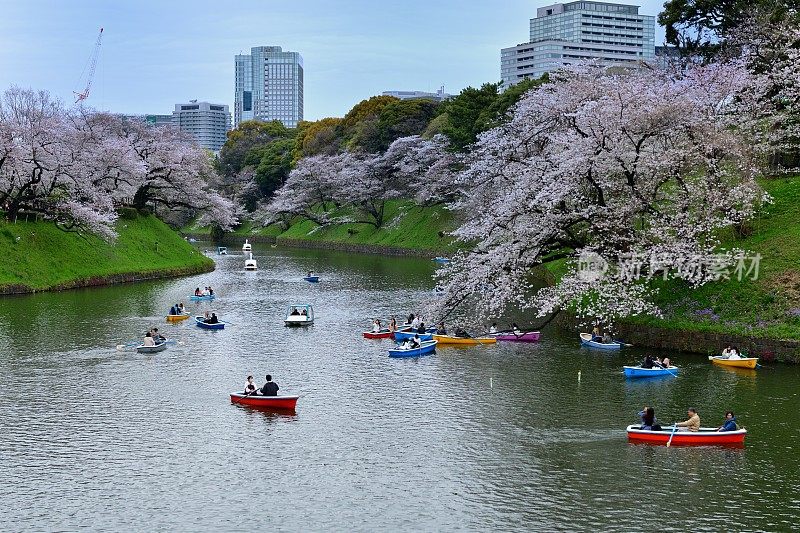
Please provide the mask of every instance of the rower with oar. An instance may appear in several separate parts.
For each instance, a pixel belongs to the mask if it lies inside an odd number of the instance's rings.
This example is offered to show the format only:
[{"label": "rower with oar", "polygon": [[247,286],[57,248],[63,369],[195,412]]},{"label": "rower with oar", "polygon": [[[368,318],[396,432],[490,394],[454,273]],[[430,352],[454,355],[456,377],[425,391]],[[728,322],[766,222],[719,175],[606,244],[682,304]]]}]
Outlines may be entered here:
[{"label": "rower with oar", "polygon": [[254,382],[254,377],[251,375],[248,376],[245,385],[244,395],[245,397],[253,395],[268,396],[277,396],[279,387],[276,383],[272,381],[272,376],[268,374],[265,376],[266,382],[262,388],[257,388]]}]

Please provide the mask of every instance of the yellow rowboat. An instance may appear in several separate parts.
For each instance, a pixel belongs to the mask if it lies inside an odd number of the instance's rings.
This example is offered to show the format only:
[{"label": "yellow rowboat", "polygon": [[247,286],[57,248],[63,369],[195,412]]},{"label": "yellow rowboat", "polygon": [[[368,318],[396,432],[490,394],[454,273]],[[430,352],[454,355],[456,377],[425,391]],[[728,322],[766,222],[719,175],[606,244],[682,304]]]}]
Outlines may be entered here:
[{"label": "yellow rowboat", "polygon": [[490,344],[496,343],[497,339],[493,337],[469,338],[455,337],[447,335],[438,335],[434,334],[433,339],[437,341],[439,345],[450,344],[467,345]]},{"label": "yellow rowboat", "polygon": [[709,360],[714,364],[724,366],[753,369],[756,368],[757,364],[758,358],[751,358],[729,359],[723,358],[719,356],[709,356]]},{"label": "yellow rowboat", "polygon": [[190,314],[182,314],[178,315],[167,315],[166,317],[166,321],[169,322],[178,322],[189,318]]}]

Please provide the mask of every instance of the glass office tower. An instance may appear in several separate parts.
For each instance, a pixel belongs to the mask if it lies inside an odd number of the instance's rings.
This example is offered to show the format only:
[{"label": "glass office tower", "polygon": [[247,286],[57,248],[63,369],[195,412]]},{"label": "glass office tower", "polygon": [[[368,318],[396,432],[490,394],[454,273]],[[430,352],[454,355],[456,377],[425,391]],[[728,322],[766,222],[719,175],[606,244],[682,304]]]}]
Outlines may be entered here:
[{"label": "glass office tower", "polygon": [[286,127],[293,128],[303,119],[303,58],[298,52],[285,52],[278,46],[251,47],[251,55],[235,55],[235,78],[234,127],[244,120],[256,119],[265,121],[280,120]]}]

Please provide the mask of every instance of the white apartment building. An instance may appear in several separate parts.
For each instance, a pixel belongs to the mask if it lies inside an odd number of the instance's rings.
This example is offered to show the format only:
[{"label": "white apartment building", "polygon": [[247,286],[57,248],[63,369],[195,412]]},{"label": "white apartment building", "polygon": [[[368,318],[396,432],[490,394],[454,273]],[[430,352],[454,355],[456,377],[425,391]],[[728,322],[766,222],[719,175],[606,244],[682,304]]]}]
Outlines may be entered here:
[{"label": "white apartment building", "polygon": [[280,120],[287,128],[295,128],[299,122],[303,120],[303,81],[304,73],[302,56],[297,52],[284,52],[280,46],[252,47],[250,55],[235,55],[235,64],[234,128],[238,126],[242,121],[255,119],[265,121]]},{"label": "white apartment building", "polygon": [[452,97],[452,95],[444,92],[444,87],[442,87],[435,92],[417,91],[402,91],[400,90],[384,91],[382,95],[395,97],[402,100],[415,99],[430,99],[439,101],[443,101]]},{"label": "white apartment building", "polygon": [[501,76],[504,86],[510,86],[526,78],[537,78],[562,66],[586,60],[595,60],[602,65],[631,67],[639,65],[643,61],[652,61],[655,56],[655,16],[638,14],[639,6],[592,1],[576,1],[555,4],[537,9],[537,17],[530,20],[530,36],[528,42],[501,50]]},{"label": "white apartment building", "polygon": [[231,116],[227,105],[191,100],[183,104],[176,104],[172,116],[172,125],[177,128],[192,135],[201,147],[218,152],[226,141],[226,134],[231,128]]}]

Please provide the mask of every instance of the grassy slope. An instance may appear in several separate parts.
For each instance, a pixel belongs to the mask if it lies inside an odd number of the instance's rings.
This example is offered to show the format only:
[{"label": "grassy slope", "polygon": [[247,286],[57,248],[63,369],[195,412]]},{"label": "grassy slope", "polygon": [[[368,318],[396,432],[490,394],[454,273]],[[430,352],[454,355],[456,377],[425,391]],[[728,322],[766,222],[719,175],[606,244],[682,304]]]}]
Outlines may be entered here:
[{"label": "grassy slope", "polygon": [[[455,248],[452,238],[447,236],[440,237],[439,232],[446,232],[454,229],[455,223],[452,213],[441,207],[429,208],[421,208],[408,201],[399,200],[387,202],[385,213],[386,222],[379,230],[368,224],[349,224],[321,227],[307,220],[297,221],[285,230],[276,225],[255,230],[248,222],[233,233],[242,237],[250,235],[272,236],[280,238],[368,245],[389,246],[422,250],[451,251]],[[208,228],[189,226],[182,231],[197,234],[208,234]]]},{"label": "grassy slope", "polygon": [[152,216],[140,216],[133,220],[121,219],[117,226],[119,237],[115,243],[109,244],[96,237],[63,232],[51,224],[43,222],[0,223],[0,246],[4,252],[0,256],[0,285],[21,285],[38,290],[49,288],[79,280],[119,274],[143,274],[174,269],[209,268],[212,262],[182,239],[164,223]]},{"label": "grassy slope", "polygon": [[662,284],[657,301],[665,313],[665,320],[648,317],[636,317],[632,322],[688,331],[707,331],[783,339],[800,339],[800,248],[800,176],[795,177],[763,181],[762,184],[775,200],[753,224],[753,232],[748,238],[736,239],[732,232],[723,237],[723,246],[740,248],[761,256],[759,280],[734,280],[711,283],[694,290],[682,282],[672,281]]}]

